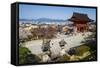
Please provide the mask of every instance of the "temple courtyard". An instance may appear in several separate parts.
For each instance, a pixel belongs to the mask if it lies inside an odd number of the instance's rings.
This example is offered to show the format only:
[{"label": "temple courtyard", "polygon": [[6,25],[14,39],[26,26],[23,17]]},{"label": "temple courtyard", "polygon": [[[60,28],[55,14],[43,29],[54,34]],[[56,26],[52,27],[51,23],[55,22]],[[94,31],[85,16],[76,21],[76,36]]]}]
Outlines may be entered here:
[{"label": "temple courtyard", "polygon": [[[75,35],[67,35],[61,34],[57,34],[57,37],[52,39],[51,40],[50,44],[51,48],[51,51],[53,55],[55,55],[59,54],[59,53],[61,49],[59,45],[59,40],[60,42],[63,38],[65,40],[67,44],[65,45],[65,49],[68,51],[70,48],[82,45],[82,41],[84,41],[86,37],[87,37],[93,33],[90,32],[85,32],[83,36],[83,33],[78,33]],[[28,48],[32,53],[33,54],[34,54],[38,55],[43,53],[41,48],[42,46],[42,44],[43,40],[30,40],[32,41],[28,41],[24,43],[23,42],[23,46]]]}]

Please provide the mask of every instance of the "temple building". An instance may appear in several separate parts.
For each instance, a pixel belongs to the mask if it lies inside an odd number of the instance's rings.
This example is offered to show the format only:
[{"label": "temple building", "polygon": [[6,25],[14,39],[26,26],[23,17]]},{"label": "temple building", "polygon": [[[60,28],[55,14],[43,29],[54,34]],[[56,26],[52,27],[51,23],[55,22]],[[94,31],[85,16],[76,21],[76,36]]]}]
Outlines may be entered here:
[{"label": "temple building", "polygon": [[89,22],[93,22],[93,20],[89,18],[87,14],[77,13],[75,11],[70,19],[67,19],[72,22],[73,22],[73,26],[74,26],[77,32],[79,32],[88,31],[89,27],[89,24],[88,26]]}]

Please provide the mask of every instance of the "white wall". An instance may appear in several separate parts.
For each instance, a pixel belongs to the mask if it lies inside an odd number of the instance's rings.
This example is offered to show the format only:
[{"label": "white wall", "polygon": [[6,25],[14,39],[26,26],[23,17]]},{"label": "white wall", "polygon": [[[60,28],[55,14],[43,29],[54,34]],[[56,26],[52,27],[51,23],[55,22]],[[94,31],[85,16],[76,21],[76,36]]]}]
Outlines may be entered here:
[{"label": "white wall", "polygon": [[[16,68],[16,66],[11,65],[10,62],[10,4],[14,2],[17,0],[2,0],[0,2],[0,68]],[[89,68],[98,68],[99,66],[100,58],[99,56],[99,61],[97,62],[90,62],[74,63],[59,64],[43,65],[38,65],[32,66],[34,65],[30,66],[22,66],[19,68],[34,68],[32,67],[39,68],[86,68],[84,67]],[[100,12],[100,0],[18,0],[17,1],[21,1],[24,2],[22,1],[26,2],[24,1],[29,2],[33,2],[48,3],[60,4],[75,5],[81,5],[94,6],[98,6],[98,12]],[[100,29],[100,21],[99,16],[100,18],[100,13],[98,13],[98,29]],[[100,52],[100,47],[98,44],[98,52]],[[100,33],[100,30],[98,30],[98,34],[99,32],[98,36]],[[99,37],[98,39],[100,40],[100,36],[97,37]],[[98,43],[100,44],[99,41]],[[99,54],[100,56],[100,53]]]}]

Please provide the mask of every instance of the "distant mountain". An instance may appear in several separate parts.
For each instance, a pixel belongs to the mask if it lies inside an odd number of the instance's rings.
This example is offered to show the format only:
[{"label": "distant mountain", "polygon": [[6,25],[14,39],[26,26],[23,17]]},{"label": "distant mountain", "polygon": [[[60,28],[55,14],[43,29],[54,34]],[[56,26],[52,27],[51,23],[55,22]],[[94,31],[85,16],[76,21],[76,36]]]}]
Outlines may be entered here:
[{"label": "distant mountain", "polygon": [[21,19],[18,21],[32,21],[45,22],[66,22],[67,20],[55,19],[44,18],[40,18],[38,19]]},{"label": "distant mountain", "polygon": [[34,21],[36,19],[19,19],[19,21]]},{"label": "distant mountain", "polygon": [[41,18],[37,19],[37,21],[41,21],[48,22],[66,22],[67,20],[58,19],[54,19],[44,18]]},{"label": "distant mountain", "polygon": [[67,24],[65,25],[70,24],[72,24],[72,22],[67,20],[58,19],[54,19],[44,18],[41,18],[37,19],[19,19],[20,23],[26,23],[39,24],[54,24],[54,23],[59,25],[62,24]]}]

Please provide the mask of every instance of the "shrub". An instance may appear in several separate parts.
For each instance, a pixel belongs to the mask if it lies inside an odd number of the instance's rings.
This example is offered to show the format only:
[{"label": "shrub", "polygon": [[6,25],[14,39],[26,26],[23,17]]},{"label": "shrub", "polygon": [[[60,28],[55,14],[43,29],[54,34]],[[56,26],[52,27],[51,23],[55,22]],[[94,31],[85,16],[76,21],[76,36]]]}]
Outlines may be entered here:
[{"label": "shrub", "polygon": [[28,63],[26,64],[31,63],[39,63],[41,60],[39,57],[33,54],[30,54],[26,56],[25,59],[25,63]]},{"label": "shrub", "polygon": [[77,47],[75,50],[76,55],[80,56],[84,55],[82,54],[90,50],[90,47],[89,47],[85,45],[80,45],[82,46]]},{"label": "shrub", "polygon": [[77,53],[75,53],[75,48],[70,48],[70,50],[68,52],[69,55],[73,55]]},{"label": "shrub", "polygon": [[31,63],[35,63],[40,62],[40,58],[37,56],[31,53],[31,52],[28,48],[19,46],[19,64],[24,64]]},{"label": "shrub", "polygon": [[22,64],[26,62],[24,61],[26,56],[32,52],[27,48],[25,47],[21,47],[20,45],[19,50],[19,64]]},{"label": "shrub", "polygon": [[70,59],[70,57],[66,55],[62,55],[64,56],[61,56],[59,60],[60,62],[69,61]]}]

